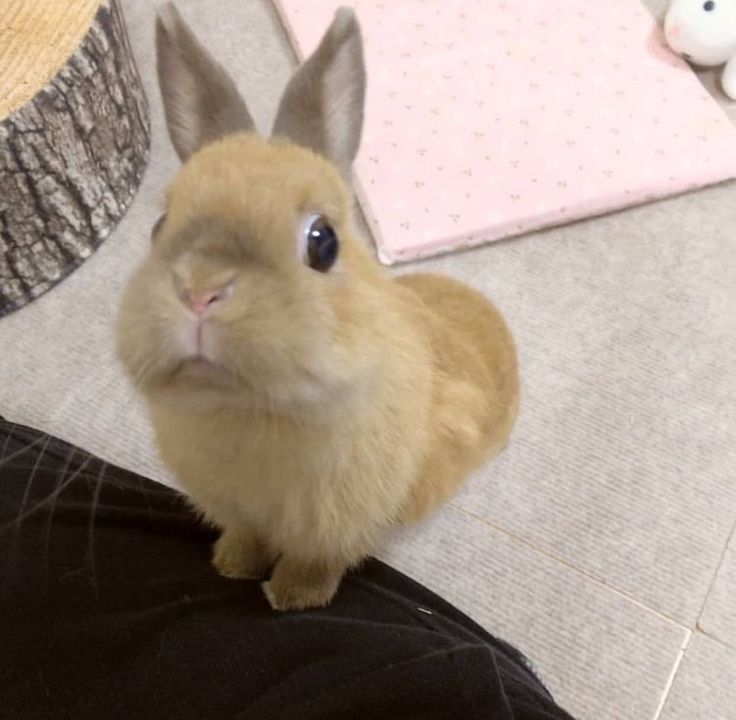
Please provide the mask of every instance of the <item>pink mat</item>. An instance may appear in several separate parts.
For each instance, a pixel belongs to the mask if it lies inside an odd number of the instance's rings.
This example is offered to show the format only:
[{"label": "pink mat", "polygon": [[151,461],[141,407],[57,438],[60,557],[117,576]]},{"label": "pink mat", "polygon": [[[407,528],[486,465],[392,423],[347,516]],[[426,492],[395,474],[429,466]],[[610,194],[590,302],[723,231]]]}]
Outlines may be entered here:
[{"label": "pink mat", "polygon": [[[638,0],[620,0],[592,3],[588,0],[474,0],[353,0],[364,32],[368,72],[367,114],[361,152],[356,164],[358,194],[377,243],[380,259],[389,264],[474,245],[666,196],[736,177],[736,130],[687,65],[661,46],[656,22]],[[280,0],[280,13],[301,58],[313,50],[340,2],[333,0]]]}]

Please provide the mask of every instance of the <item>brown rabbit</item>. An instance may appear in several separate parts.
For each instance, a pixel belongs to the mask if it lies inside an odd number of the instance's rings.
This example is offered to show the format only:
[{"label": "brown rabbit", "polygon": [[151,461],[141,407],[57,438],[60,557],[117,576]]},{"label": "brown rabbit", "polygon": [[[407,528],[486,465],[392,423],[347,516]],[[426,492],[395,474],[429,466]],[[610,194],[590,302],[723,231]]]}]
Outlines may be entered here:
[{"label": "brown rabbit", "polygon": [[355,232],[348,183],[361,132],[365,78],[359,26],[352,12],[341,8],[314,54],[295,72],[280,103],[272,140],[259,137],[232,80],[198,43],[171,4],[161,9],[156,25],[159,77],[170,135],[184,164],[168,190],[166,213],[154,230],[152,251],[126,288],[119,323],[119,354],[128,372],[148,402],[160,450],[194,504],[222,533],[214,548],[214,565],[223,576],[260,579],[274,568],[263,588],[272,606],[283,611],[329,604],[345,571],[365,558],[392,524],[416,521],[454,494],[468,473],[505,447],[517,413],[519,391],[514,343],[501,316],[482,295],[452,279],[424,273],[388,280]]}]

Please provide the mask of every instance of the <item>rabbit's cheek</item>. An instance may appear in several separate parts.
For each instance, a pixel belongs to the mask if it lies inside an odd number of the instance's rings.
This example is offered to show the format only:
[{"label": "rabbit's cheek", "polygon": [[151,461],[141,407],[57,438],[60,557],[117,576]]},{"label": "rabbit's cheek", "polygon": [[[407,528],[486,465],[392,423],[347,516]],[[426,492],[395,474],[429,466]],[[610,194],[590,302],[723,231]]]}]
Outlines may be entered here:
[{"label": "rabbit's cheek", "polygon": [[687,56],[689,59],[688,50],[691,44],[688,29],[684,24],[677,23],[665,29],[666,35],[667,43],[674,52],[684,57]]},{"label": "rabbit's cheek", "polygon": [[666,30],[668,39],[670,43],[678,38],[682,32],[683,26],[680,22],[673,22]]}]

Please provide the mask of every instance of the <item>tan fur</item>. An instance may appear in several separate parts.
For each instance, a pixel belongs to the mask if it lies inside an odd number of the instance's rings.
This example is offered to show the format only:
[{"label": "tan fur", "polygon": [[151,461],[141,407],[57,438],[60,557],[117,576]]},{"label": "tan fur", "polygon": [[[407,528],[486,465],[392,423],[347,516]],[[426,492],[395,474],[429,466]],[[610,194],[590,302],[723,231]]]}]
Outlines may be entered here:
[{"label": "tan fur", "polygon": [[[119,354],[128,372],[147,399],[160,450],[195,506],[223,532],[215,547],[214,564],[224,576],[261,577],[276,564],[264,589],[274,609],[297,609],[329,603],[345,570],[372,553],[390,525],[418,520],[454,494],[471,471],[505,447],[516,415],[519,393],[514,343],[499,313],[480,294],[451,279],[429,274],[388,279],[354,232],[350,195],[335,165],[315,153],[284,140],[268,140],[243,132],[206,145],[186,162],[168,190],[166,218],[156,235],[151,254],[133,277],[124,296],[119,323]],[[187,363],[181,338],[191,320],[176,291],[181,285],[194,292],[232,280],[233,293],[207,316],[208,352],[219,368],[199,372]],[[319,273],[306,266],[296,251],[300,222],[311,212],[327,216],[341,240],[339,261],[328,273]]]},{"label": "tan fur", "polygon": [[[418,519],[454,493],[470,471],[505,445],[517,410],[518,388],[513,342],[498,312],[478,293],[450,279],[431,275],[408,275],[393,282],[385,278],[351,228],[349,199],[334,169],[319,157],[291,145],[269,143],[252,135],[240,135],[209,145],[186,164],[170,189],[166,221],[147,261],[127,288],[120,324],[120,355],[148,399],[161,453],[195,504],[213,522],[236,537],[235,557],[242,547],[242,568],[233,568],[233,558],[217,562],[227,575],[254,576],[264,571],[263,554],[268,547],[271,561],[280,556],[304,567],[336,564],[338,574],[368,555],[391,522]],[[221,385],[175,374],[182,359],[166,341],[183,310],[169,277],[177,262],[177,240],[182,230],[202,216],[216,218],[225,227],[242,228],[244,251],[236,293],[217,313],[224,364],[233,376]],[[303,267],[294,253],[295,219],[308,208],[322,210],[331,218],[343,243],[339,266],[324,276]],[[222,248],[216,236],[195,239],[201,272],[220,273]],[[313,603],[275,599],[275,605],[294,607]],[[332,582],[319,602],[328,602],[337,584]]]}]

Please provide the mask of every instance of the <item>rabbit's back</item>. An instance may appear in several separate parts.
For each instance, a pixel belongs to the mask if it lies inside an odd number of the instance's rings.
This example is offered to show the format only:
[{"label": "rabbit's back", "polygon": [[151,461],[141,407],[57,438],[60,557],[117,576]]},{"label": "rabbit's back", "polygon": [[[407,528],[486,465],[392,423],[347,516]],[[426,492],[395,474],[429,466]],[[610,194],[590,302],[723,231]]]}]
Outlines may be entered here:
[{"label": "rabbit's back", "polygon": [[406,512],[406,520],[416,520],[452,496],[464,482],[466,475],[506,447],[518,412],[520,390],[515,344],[505,321],[499,311],[479,292],[451,278],[432,274],[412,274],[399,277],[395,282],[412,292],[406,303],[415,305],[416,322],[424,326],[431,346],[434,369],[432,408],[429,419],[431,440]]}]

